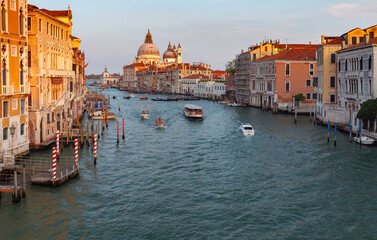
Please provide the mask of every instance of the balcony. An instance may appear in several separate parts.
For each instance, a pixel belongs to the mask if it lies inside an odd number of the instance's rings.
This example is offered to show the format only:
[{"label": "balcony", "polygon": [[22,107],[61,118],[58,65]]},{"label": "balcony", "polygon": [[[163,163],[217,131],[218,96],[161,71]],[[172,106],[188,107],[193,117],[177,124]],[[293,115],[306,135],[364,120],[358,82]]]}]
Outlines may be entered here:
[{"label": "balcony", "polygon": [[14,93],[14,88],[12,84],[12,86],[8,85],[10,86],[2,86],[1,91],[2,89],[2,95],[7,95],[5,96],[9,95],[13,95]]},{"label": "balcony", "polygon": [[29,94],[30,92],[30,85],[21,85],[20,88],[20,92],[24,94]]}]

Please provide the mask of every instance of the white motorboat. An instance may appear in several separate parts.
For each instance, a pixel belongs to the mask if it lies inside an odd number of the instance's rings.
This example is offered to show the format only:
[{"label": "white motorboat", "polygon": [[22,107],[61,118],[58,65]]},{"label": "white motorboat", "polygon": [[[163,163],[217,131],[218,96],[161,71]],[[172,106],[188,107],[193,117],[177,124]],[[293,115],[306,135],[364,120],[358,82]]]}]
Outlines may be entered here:
[{"label": "white motorboat", "polygon": [[184,113],[186,117],[194,119],[202,119],[204,115],[203,113],[203,109],[199,106],[198,106],[191,104],[187,104],[183,107],[185,107]]},{"label": "white motorboat", "polygon": [[373,145],[375,142],[375,140],[365,136],[361,136],[361,138],[359,137],[355,137],[353,138],[355,142],[360,144],[367,145]]},{"label": "white motorboat", "polygon": [[130,94],[131,99],[132,98],[135,97],[134,94]]},{"label": "white motorboat", "polygon": [[241,130],[244,136],[254,136],[255,132],[254,133],[254,128],[248,123],[242,123],[240,127]]},{"label": "white motorboat", "polygon": [[144,120],[150,119],[149,118],[149,112],[147,111],[142,111],[141,115],[141,119]]},{"label": "white motorboat", "polygon": [[[102,120],[103,118],[102,113],[101,111],[98,111],[94,112],[92,116],[93,120]],[[117,115],[115,113],[109,112],[108,113],[108,117],[107,115],[108,120],[111,120],[116,119]]]}]

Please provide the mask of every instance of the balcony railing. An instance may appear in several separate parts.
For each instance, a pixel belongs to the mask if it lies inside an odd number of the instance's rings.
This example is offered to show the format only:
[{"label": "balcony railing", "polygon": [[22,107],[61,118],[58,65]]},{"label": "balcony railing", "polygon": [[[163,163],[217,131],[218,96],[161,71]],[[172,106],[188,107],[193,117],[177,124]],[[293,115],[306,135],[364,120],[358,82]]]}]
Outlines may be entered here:
[{"label": "balcony railing", "polygon": [[14,94],[14,90],[13,86],[9,85],[10,86],[2,86],[1,90],[3,95],[12,95]]},{"label": "balcony railing", "polygon": [[30,85],[21,85],[20,88],[20,92],[26,94],[30,93]]}]

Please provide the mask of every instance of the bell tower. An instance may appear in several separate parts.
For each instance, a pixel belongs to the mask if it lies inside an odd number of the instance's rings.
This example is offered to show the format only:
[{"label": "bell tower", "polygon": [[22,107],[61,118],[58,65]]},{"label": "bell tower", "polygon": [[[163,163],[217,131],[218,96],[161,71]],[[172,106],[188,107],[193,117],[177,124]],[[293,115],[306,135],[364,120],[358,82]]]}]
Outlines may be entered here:
[{"label": "bell tower", "polygon": [[177,53],[176,51],[177,55],[177,61],[175,61],[179,64],[182,63],[182,49],[180,43],[178,44]]}]

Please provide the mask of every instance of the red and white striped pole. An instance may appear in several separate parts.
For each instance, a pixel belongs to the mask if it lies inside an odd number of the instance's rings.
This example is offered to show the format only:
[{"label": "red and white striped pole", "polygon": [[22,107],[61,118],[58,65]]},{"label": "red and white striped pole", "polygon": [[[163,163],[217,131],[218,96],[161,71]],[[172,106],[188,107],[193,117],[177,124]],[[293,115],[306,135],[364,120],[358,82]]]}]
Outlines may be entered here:
[{"label": "red and white striped pole", "polygon": [[94,165],[96,165],[97,155],[97,134],[95,134],[94,137]]},{"label": "red and white striped pole", "polygon": [[53,163],[52,165],[53,169],[52,174],[53,172],[53,179],[55,182],[57,178],[56,175],[57,164],[56,161],[56,147],[53,147]]},{"label": "red and white striped pole", "polygon": [[124,135],[125,131],[125,126],[124,128],[125,124],[125,121],[123,116],[123,133],[122,138],[124,141],[125,137],[125,133]]},{"label": "red and white striped pole", "polygon": [[60,132],[61,131],[57,130],[56,137],[56,153],[58,157],[60,153],[59,151],[60,147],[59,149],[60,134]]},{"label": "red and white striped pole", "polygon": [[119,121],[117,121],[117,143],[119,143]]},{"label": "red and white striped pole", "polygon": [[75,139],[75,164],[78,168],[79,165],[78,158],[78,139]]}]

